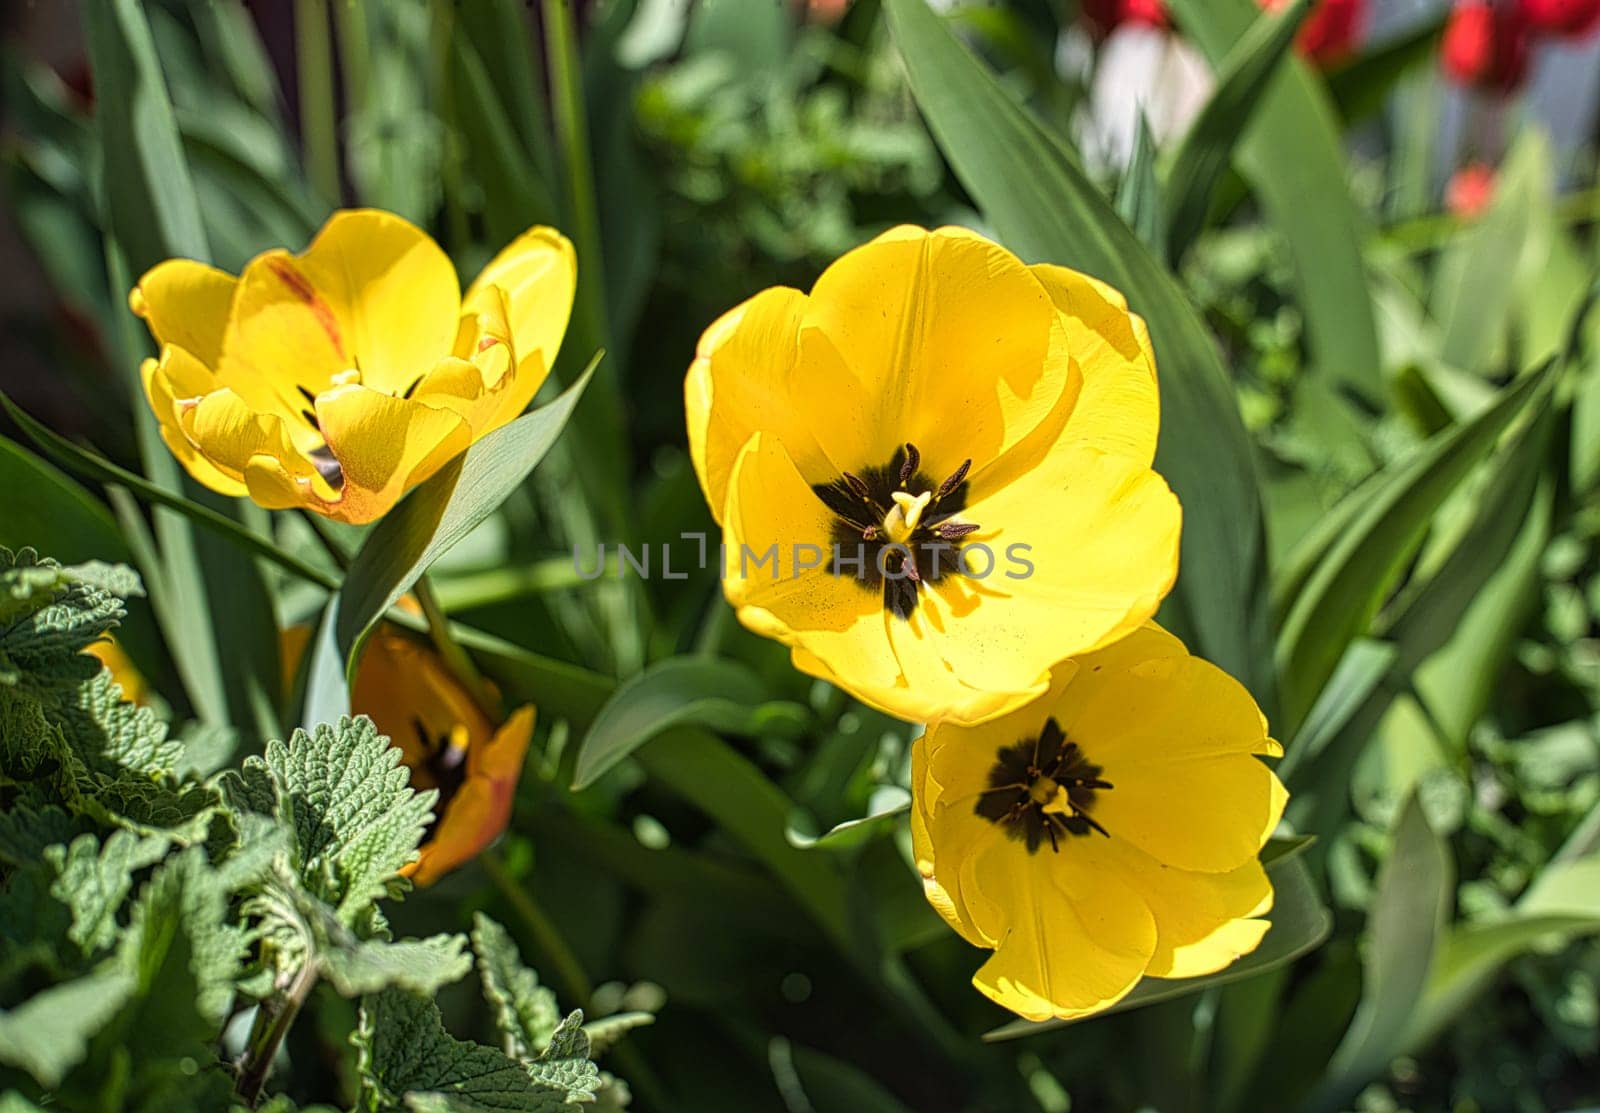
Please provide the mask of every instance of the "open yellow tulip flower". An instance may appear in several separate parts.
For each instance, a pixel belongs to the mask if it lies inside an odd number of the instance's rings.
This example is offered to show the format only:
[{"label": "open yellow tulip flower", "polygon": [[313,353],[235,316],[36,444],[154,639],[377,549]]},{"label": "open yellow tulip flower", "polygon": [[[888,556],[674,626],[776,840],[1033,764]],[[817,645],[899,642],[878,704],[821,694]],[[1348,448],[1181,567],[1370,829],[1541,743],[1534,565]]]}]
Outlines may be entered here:
[{"label": "open yellow tulip flower", "polygon": [[352,691],[352,712],[369,716],[379,730],[401,749],[413,789],[437,789],[440,795],[433,824],[420,847],[420,857],[401,871],[420,886],[429,886],[450,871],[472,860],[503,832],[510,819],[515,792],[532,735],[535,715],[532,705],[515,710],[497,729],[430,645],[395,629],[380,628],[365,646]]},{"label": "open yellow tulip flower", "polygon": [[1044,696],[1014,712],[978,727],[935,726],[914,746],[912,775],[914,852],[929,901],[965,940],[995,952],[974,976],[974,984],[994,1001],[1028,1019],[1077,1018],[1107,1009],[1144,977],[1185,978],[1216,972],[1257,947],[1267,929],[1273,891],[1258,856],[1282,814],[1288,795],[1261,757],[1282,754],[1248,692],[1225,672],[1189,654],[1179,640],[1151,623],[1107,649],[1059,665]]},{"label": "open yellow tulip flower", "polygon": [[838,259],[808,294],[789,288],[768,289],[723,316],[705,333],[685,385],[690,447],[703,490],[724,532],[723,588],[745,626],[789,645],[795,667],[843,687],[870,705],[913,721],[980,722],[1041,694],[1053,663],[1113,643],[1151,617],[1176,577],[1181,512],[1176,499],[1152,466],[1160,417],[1155,366],[1147,329],[1117,292],[1088,276],[1052,265],[1026,266],[1007,250],[970,231],[897,228]]},{"label": "open yellow tulip flower", "polygon": [[455,268],[430,236],[396,215],[371,209],[334,213],[302,255],[274,249],[254,258],[237,278],[198,262],[176,258],[155,266],[140,279],[129,300],[160,346],[160,355],[141,366],[145,391],[167,445],[195,479],[218,492],[250,498],[269,509],[302,507],[351,524],[373,521],[478,438],[512,420],[526,408],[549,372],[568,322],[575,291],[575,256],[570,242],[550,228],[534,227],[502,251],[462,295]]}]

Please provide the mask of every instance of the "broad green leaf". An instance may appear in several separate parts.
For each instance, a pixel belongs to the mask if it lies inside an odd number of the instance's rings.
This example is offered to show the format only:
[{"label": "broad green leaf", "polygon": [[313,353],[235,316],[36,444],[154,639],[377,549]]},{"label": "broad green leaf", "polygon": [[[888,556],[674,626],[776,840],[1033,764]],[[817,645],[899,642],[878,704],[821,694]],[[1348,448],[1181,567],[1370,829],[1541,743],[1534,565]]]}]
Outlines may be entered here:
[{"label": "broad green leaf", "polygon": [[315,628],[315,632],[304,658],[302,674],[297,678],[301,683],[300,722],[303,729],[312,730],[320,723],[334,723],[351,712],[351,684],[344,655],[339,647],[334,630],[337,609],[335,596],[324,608]]},{"label": "broad green leaf", "polygon": [[[506,244],[533,224],[559,224],[559,211],[545,179],[541,178],[501,101],[499,85],[467,35],[459,32],[452,40],[452,77],[456,99],[456,114],[466,142],[466,155],[484,192],[485,223],[489,239],[496,244]],[[548,150],[548,140],[540,148]]]},{"label": "broad green leaf", "polygon": [[1229,377],[1197,311],[1178,284],[1115,213],[1063,147],[1010,98],[993,77],[952,35],[923,0],[887,0],[885,7],[919,105],[956,172],[1005,243],[1028,261],[1048,261],[1082,269],[1120,289],[1149,324],[1162,377],[1163,417],[1157,465],[1177,493],[1185,511],[1181,573],[1172,605],[1194,650],[1241,679],[1265,703],[1272,704],[1262,514],[1254,462]]},{"label": "broad green leaf", "polygon": [[586,788],[648,741],[678,726],[693,725],[720,732],[749,736],[778,732],[789,734],[808,717],[803,708],[790,704],[763,704],[766,691],[754,672],[736,661],[685,655],[655,663],[620,685],[595,717],[578,748],[572,787],[575,791]]},{"label": "broad green leaf", "polygon": [[[1292,57],[1280,65],[1238,146],[1237,165],[1260,199],[1270,222],[1285,240],[1295,270],[1295,285],[1306,322],[1312,369],[1327,387],[1349,390],[1372,402],[1383,396],[1376,327],[1361,249],[1363,238],[1359,214],[1346,186],[1344,143],[1332,107],[1317,78],[1304,62]],[[1254,19],[1263,18],[1254,0],[1173,0],[1172,8],[1180,25],[1218,69]]]},{"label": "broad green leaf", "polygon": [[[1280,777],[1293,791],[1296,787],[1296,773],[1303,768],[1313,767],[1331,745],[1339,738],[1358,710],[1366,704],[1374,691],[1391,671],[1398,654],[1394,646],[1386,642],[1359,637],[1353,641],[1305,718],[1291,743],[1285,746],[1285,755],[1277,770]],[[1345,781],[1339,780],[1332,786],[1335,791],[1343,791]]]},{"label": "broad green leaf", "polygon": [[1436,62],[1438,42],[1445,27],[1445,15],[1441,13],[1418,23],[1411,29],[1373,46],[1329,70],[1325,75],[1328,90],[1340,119],[1347,128],[1363,122],[1384,107],[1398,83],[1413,70]]},{"label": "broad green leaf", "polygon": [[471,938],[485,999],[495,1011],[496,1024],[506,1041],[509,1052],[516,1058],[529,1057],[550,1043],[562,1019],[554,993],[540,984],[537,975],[522,963],[516,947],[505,928],[482,912],[476,912]]},{"label": "broad green leaf", "polygon": [[1407,1052],[1421,1052],[1432,1038],[1487,986],[1506,962],[1538,945],[1600,932],[1600,855],[1547,865],[1504,918],[1486,922],[1456,924],[1443,940],[1403,1045]]},{"label": "broad green leaf", "polygon": [[139,837],[125,831],[112,832],[102,847],[96,835],[84,834],[67,846],[52,846],[45,851],[45,859],[56,875],[51,887],[52,895],[72,911],[72,925],[67,936],[89,957],[111,946],[122,930],[117,916],[134,882],[134,873],[161,860],[168,848],[168,840],[160,836]]},{"label": "broad green leaf", "polygon": [[1529,245],[1537,210],[1551,206],[1555,189],[1553,159],[1548,140],[1538,130],[1526,130],[1514,146],[1496,180],[1495,196],[1489,211],[1444,252],[1438,267],[1430,306],[1443,332],[1440,356],[1446,364],[1469,371],[1488,373],[1506,353],[1506,331],[1516,300],[1518,284],[1529,277]]},{"label": "broad green leaf", "polygon": [[1455,870],[1447,843],[1430,829],[1421,801],[1413,794],[1398,817],[1389,856],[1379,874],[1376,894],[1369,913],[1361,1003],[1339,1046],[1313,1105],[1322,1108],[1340,1108],[1405,1049],[1402,1041],[1427,981],[1447,924],[1454,897]]},{"label": "broad green leaf", "polygon": [[1551,380],[1548,370],[1522,379],[1505,389],[1497,400],[1471,421],[1433,437],[1373,485],[1291,603],[1279,634],[1277,656],[1283,705],[1278,728],[1293,734],[1353,639],[1367,629],[1407,561],[1422,540],[1436,511],[1467,477],[1507,425],[1537,399],[1542,406],[1549,397],[1544,388]]},{"label": "broad green leaf", "polygon": [[486,435],[411,493],[371,530],[352,562],[338,597],[335,637],[351,679],[361,644],[375,622],[415,584],[431,564],[491,515],[525,479],[559,437],[601,359],[598,353],[582,376],[557,399]]},{"label": "broad green leaf", "polygon": [[1228,169],[1239,142],[1310,9],[1311,0],[1299,0],[1278,16],[1255,20],[1217,66],[1217,87],[1185,134],[1166,173],[1168,228],[1164,251],[1169,259],[1180,260],[1203,228],[1217,184]]},{"label": "broad green leaf", "polygon": [[[1102,1016],[1188,995],[1256,976],[1285,965],[1318,947],[1332,929],[1332,917],[1319,896],[1311,876],[1296,848],[1290,848],[1266,865],[1274,888],[1274,905],[1268,916],[1272,925],[1257,949],[1216,974],[1185,980],[1144,978],[1130,993]],[[1040,1022],[1017,1020],[985,1033],[985,1042],[997,1042],[1033,1035],[1079,1022],[1054,1019]]]},{"label": "broad green leaf", "polygon": [[885,785],[875,790],[869,801],[866,816],[838,823],[818,836],[802,828],[793,818],[785,831],[791,845],[804,849],[816,847],[841,849],[856,846],[886,825],[882,822],[909,812],[912,803],[910,793],[896,785]]}]

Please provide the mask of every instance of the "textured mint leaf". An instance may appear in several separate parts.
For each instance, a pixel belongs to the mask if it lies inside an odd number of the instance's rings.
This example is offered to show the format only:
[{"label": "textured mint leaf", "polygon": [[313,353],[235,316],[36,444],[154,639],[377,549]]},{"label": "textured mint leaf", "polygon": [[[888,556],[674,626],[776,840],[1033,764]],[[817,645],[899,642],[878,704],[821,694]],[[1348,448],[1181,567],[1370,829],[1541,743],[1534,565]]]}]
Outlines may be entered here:
[{"label": "textured mint leaf", "polygon": [[169,726],[150,709],[126,702],[108,670],[102,669],[75,691],[75,697],[64,708],[63,728],[85,766],[92,770],[114,774],[125,770],[154,776],[171,774],[184,758],[184,745],[179,739],[169,737]]},{"label": "textured mint leaf", "polygon": [[[436,792],[415,793],[409,786],[409,773],[400,763],[401,755],[365,716],[318,726],[311,735],[297,730],[288,743],[269,742],[263,762],[276,786],[277,813],[293,831],[298,870],[308,890],[334,907],[345,924],[352,924],[378,898],[405,886],[397,871],[413,858],[431,817]],[[261,781],[247,760],[242,792]]]},{"label": "textured mint leaf", "polygon": [[535,1081],[524,1067],[497,1050],[454,1038],[444,1030],[440,1013],[431,1000],[398,990],[387,990],[364,1000],[355,1036],[365,1109],[384,1111],[404,1109],[422,1113],[553,1113],[564,1109],[572,1099],[568,1090]]},{"label": "textured mint leaf", "polygon": [[536,974],[521,963],[516,946],[504,927],[480,911],[475,915],[472,940],[485,999],[494,1010],[496,1023],[506,1040],[509,1053],[518,1058],[530,1058],[548,1045],[562,1020],[554,993],[540,984]]},{"label": "textured mint leaf", "polygon": [[597,1059],[617,1043],[630,1031],[653,1024],[655,1019],[652,1013],[640,1011],[631,1011],[619,1013],[586,1023],[583,1028],[590,1042],[589,1056]]},{"label": "textured mint leaf", "polygon": [[471,967],[471,958],[464,950],[466,939],[462,935],[441,934],[426,939],[391,942],[350,938],[346,944],[319,949],[319,962],[324,975],[343,996],[353,997],[393,987],[432,995],[441,987],[459,980]]},{"label": "textured mint leaf", "polygon": [[84,834],[66,846],[51,846],[43,856],[56,875],[49,892],[70,909],[72,921],[67,937],[88,957],[110,947],[121,929],[116,917],[133,885],[133,874],[161,860],[168,848],[168,839],[159,836],[139,837],[124,831],[115,831],[102,844],[94,834]]},{"label": "textured mint leaf", "polygon": [[6,662],[20,670],[44,670],[74,656],[119,622],[126,612],[121,597],[108,587],[139,591],[138,578],[130,571],[97,564],[78,569],[63,568],[53,560],[39,558],[31,548],[14,553],[0,548],[0,671]]},{"label": "textured mint leaf", "polygon": [[0,1012],[0,1061],[24,1070],[46,1089],[54,1089],[86,1056],[91,1038],[124,1006],[136,986],[132,976],[114,967],[43,990],[15,1009]]}]

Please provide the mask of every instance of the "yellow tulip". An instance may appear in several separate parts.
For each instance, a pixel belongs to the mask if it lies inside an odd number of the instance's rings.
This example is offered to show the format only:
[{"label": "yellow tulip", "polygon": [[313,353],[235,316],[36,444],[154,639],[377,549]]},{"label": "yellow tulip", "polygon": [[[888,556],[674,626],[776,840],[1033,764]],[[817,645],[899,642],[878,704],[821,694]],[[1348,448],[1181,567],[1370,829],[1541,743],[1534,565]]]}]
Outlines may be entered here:
[{"label": "yellow tulip", "polygon": [[1109,1008],[1143,977],[1183,978],[1216,972],[1257,947],[1265,932],[1274,893],[1258,857],[1286,806],[1287,792],[1260,757],[1281,755],[1249,693],[1223,671],[1189,654],[1178,639],[1151,624],[1109,648],[1057,667],[1047,692],[1033,703],[980,727],[936,726],[914,745],[912,824],[914,852],[930,904],[970,943],[995,951],[974,976],[974,984],[994,1001],[1030,1020],[1081,1017]]},{"label": "yellow tulip", "polygon": [[550,228],[534,227],[501,252],[462,295],[454,266],[430,236],[398,216],[372,209],[334,213],[302,255],[274,249],[254,258],[237,278],[198,262],[174,258],[147,271],[129,297],[133,311],[146,321],[161,351],[141,367],[145,391],[168,447],[198,481],[223,494],[248,497],[270,509],[302,507],[348,523],[370,522],[480,437],[520,415],[544,381],[567,326],[575,290],[575,257],[569,241]]},{"label": "yellow tulip", "polygon": [[911,720],[974,723],[1002,714],[1045,691],[1052,663],[1109,645],[1149,620],[1176,577],[1181,511],[1163,479],[1151,469],[1160,418],[1155,366],[1147,329],[1116,290],[1058,265],[1026,266],[1007,250],[967,230],[900,227],[841,257],[822,274],[809,295],[786,287],[766,290],[723,316],[705,333],[685,385],[689,443],[703,491],[724,533],[723,591],[746,626],[790,646],[795,667],[841,686],[872,706]]},{"label": "yellow tulip", "polygon": [[352,712],[367,715],[402,753],[413,789],[440,791],[434,822],[422,844],[419,859],[401,870],[420,886],[429,886],[488,847],[506,829],[534,724],[534,707],[518,708],[497,729],[430,645],[397,630],[381,627],[369,640],[359,664],[351,698]]}]

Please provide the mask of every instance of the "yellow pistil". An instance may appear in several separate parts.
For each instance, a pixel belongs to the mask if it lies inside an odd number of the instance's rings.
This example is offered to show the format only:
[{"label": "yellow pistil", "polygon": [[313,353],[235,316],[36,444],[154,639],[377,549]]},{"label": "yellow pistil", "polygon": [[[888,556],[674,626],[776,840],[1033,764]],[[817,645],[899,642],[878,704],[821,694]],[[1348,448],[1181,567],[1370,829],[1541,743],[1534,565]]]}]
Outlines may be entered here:
[{"label": "yellow pistil", "polygon": [[1057,782],[1050,778],[1041,776],[1030,786],[1028,791],[1030,799],[1034,804],[1044,806],[1048,808],[1051,803],[1060,793],[1060,787]]},{"label": "yellow pistil", "polygon": [[908,541],[919,526],[922,515],[934,497],[930,490],[915,496],[903,491],[896,491],[891,494],[895,505],[884,518],[883,529],[890,542],[902,543]]}]

